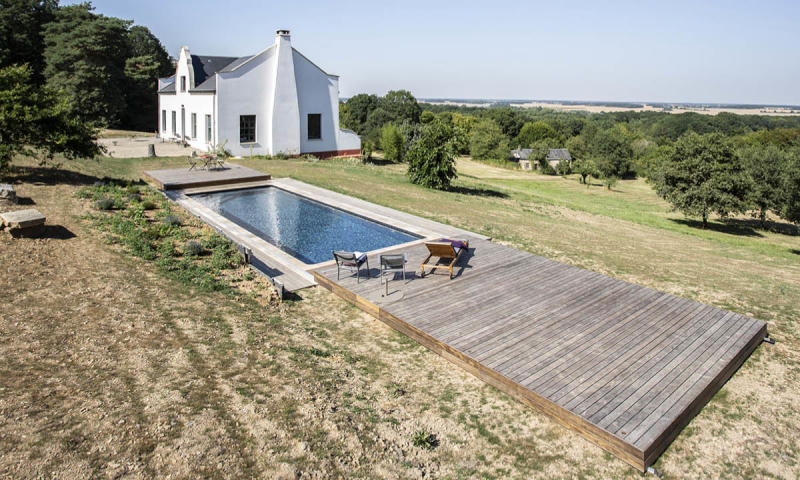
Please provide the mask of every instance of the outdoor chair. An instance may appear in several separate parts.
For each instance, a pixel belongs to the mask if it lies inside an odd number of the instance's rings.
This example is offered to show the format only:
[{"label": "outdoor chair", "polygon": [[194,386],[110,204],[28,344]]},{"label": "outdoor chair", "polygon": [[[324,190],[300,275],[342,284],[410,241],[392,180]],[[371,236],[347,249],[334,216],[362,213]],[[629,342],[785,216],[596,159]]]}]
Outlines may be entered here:
[{"label": "outdoor chair", "polygon": [[361,252],[332,251],[337,267],[337,280],[340,280],[340,273],[342,268],[356,272],[357,282],[360,283],[360,271],[362,265],[366,264],[367,279],[370,273],[367,255]]},{"label": "outdoor chair", "polygon": [[188,158],[189,167],[189,171],[196,169],[197,165],[197,161],[196,157],[190,156]]},{"label": "outdoor chair", "polygon": [[210,169],[216,168],[217,162],[217,157],[214,155],[207,154],[199,156],[203,162],[203,168],[207,170],[212,170]]},{"label": "outdoor chair", "polygon": [[[469,241],[453,240],[444,238],[433,242],[424,242],[429,252],[429,256],[421,263],[420,272],[421,277],[425,277],[425,267],[432,267],[431,274],[437,267],[447,266],[451,280],[453,277],[453,267],[458,260],[461,254],[469,248]],[[439,257],[435,263],[429,263],[432,257]],[[442,263],[442,261],[447,262],[449,259],[449,263]]]},{"label": "outdoor chair", "polygon": [[405,285],[406,277],[405,266],[407,262],[407,256],[406,252],[401,254],[383,254],[379,256],[380,270],[380,280],[382,285],[385,285],[385,293],[382,293],[382,296],[388,296],[388,290],[389,278],[384,278],[384,274],[391,272],[402,271],[402,278]]}]

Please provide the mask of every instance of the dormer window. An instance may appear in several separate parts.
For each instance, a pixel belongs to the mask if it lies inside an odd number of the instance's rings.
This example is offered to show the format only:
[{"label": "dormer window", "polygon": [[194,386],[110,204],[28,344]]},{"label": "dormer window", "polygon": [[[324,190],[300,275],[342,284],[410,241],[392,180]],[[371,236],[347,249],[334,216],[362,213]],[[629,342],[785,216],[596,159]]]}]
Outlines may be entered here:
[{"label": "dormer window", "polygon": [[180,91],[182,92],[186,92],[186,76],[181,76],[180,79]]}]

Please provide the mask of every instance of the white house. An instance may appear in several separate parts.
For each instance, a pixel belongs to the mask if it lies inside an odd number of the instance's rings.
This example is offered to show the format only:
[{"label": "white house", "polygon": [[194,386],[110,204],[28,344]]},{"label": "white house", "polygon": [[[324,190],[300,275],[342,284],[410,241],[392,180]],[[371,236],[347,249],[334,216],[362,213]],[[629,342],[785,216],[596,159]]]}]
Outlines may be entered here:
[{"label": "white house", "polygon": [[360,154],[361,140],[353,131],[339,129],[338,103],[339,99],[338,76],[328,74],[292,47],[288,30],[278,30],[273,45],[255,55],[243,57],[192,56],[187,46],[181,47],[175,75],[158,81],[159,112],[159,134],[163,139],[184,140],[193,147],[207,151],[218,144],[234,155],[275,154],[299,155],[308,153],[320,157]]}]

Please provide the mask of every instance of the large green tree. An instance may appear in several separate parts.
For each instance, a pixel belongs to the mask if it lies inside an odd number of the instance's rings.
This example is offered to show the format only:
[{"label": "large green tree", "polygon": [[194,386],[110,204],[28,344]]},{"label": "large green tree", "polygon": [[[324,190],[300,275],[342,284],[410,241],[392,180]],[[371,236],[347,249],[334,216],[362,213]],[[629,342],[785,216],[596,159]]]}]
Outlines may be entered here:
[{"label": "large green tree", "polygon": [[164,47],[156,36],[147,28],[143,26],[132,26],[127,33],[127,58],[125,62],[124,73],[128,85],[125,91],[125,101],[127,106],[121,118],[121,124],[127,128],[137,130],[152,130],[158,122],[158,99],[156,93],[157,78],[174,74],[174,63]]},{"label": "large green tree", "polygon": [[156,74],[159,76],[167,76],[173,74],[175,69],[174,61],[170,56],[159,39],[145,26],[135,25],[130,27],[127,33],[127,55],[130,57],[140,57],[149,56],[157,67]]},{"label": "large green tree", "polygon": [[[129,85],[125,73],[128,45],[127,30],[131,22],[93,13],[89,3],[60,7],[56,12],[55,19],[44,27],[45,48],[44,55],[46,66],[44,71],[47,83],[50,87],[60,90],[71,99],[75,115],[83,120],[102,126],[118,125],[126,109],[125,90]],[[131,108],[140,108],[134,104]]]},{"label": "large green tree", "polygon": [[420,127],[420,131],[411,144],[406,155],[408,163],[408,176],[413,183],[436,189],[449,189],[452,180],[457,176],[455,165],[455,150],[453,138],[452,127],[440,120],[436,119]]},{"label": "large green tree", "polygon": [[519,146],[524,148],[528,148],[535,143],[544,140],[552,140],[556,141],[559,139],[559,135],[553,127],[544,121],[537,121],[535,122],[526,122],[522,127],[519,134],[515,139],[515,143]]},{"label": "large green tree", "polygon": [[782,187],[783,193],[783,199],[780,213],[781,217],[789,221],[800,224],[800,148],[795,148],[786,152],[786,162],[784,167]]},{"label": "large green tree", "polygon": [[481,160],[499,160],[506,159],[509,155],[508,139],[503,133],[499,126],[492,119],[482,119],[475,124],[472,128],[470,136],[470,154],[474,159]]},{"label": "large green tree", "polygon": [[344,107],[340,118],[340,122],[343,127],[351,129],[361,136],[366,135],[367,131],[366,128],[367,120],[371,112],[377,108],[378,104],[378,96],[369,94],[359,94],[350,98],[344,103]]},{"label": "large green tree", "polygon": [[748,199],[755,216],[760,220],[761,228],[765,227],[767,212],[772,212],[779,215],[783,204],[784,196],[784,175],[787,168],[787,161],[785,153],[773,144],[765,147],[751,147],[742,149],[739,154],[751,182]]},{"label": "large green tree", "polygon": [[706,228],[709,215],[715,213],[723,217],[746,211],[750,184],[743,166],[730,141],[720,134],[700,135],[692,132],[681,137],[670,147],[664,150],[664,155],[651,180],[657,193],[676,209],[691,217],[701,217],[703,228]]},{"label": "large green tree", "polygon": [[62,96],[49,87],[36,85],[32,80],[32,70],[27,66],[12,66],[0,69],[0,171],[5,170],[15,155],[38,156],[43,163],[58,154],[70,159],[81,157],[92,157],[102,152],[96,143],[96,131],[73,115],[69,99]]},{"label": "large green tree", "polygon": [[631,135],[622,125],[617,125],[611,128],[597,131],[590,138],[587,145],[587,150],[599,173],[604,179],[621,178],[635,175],[634,170],[634,154]]},{"label": "large green tree", "polygon": [[43,61],[44,42],[42,32],[43,25],[52,21],[58,4],[57,0],[0,0],[0,68],[12,65],[28,64],[31,68],[31,79],[38,84],[43,82],[44,59]]},{"label": "large green tree", "polygon": [[524,122],[521,114],[517,111],[505,105],[504,107],[490,108],[484,111],[482,115],[486,118],[489,118],[496,122],[502,131],[509,139],[516,138],[519,134]]},{"label": "large green tree", "polygon": [[419,123],[421,113],[421,109],[415,97],[408,90],[399,90],[395,91],[389,91],[385,96],[380,98],[378,102],[378,107],[386,111],[389,115],[392,121],[398,124],[405,122]]}]

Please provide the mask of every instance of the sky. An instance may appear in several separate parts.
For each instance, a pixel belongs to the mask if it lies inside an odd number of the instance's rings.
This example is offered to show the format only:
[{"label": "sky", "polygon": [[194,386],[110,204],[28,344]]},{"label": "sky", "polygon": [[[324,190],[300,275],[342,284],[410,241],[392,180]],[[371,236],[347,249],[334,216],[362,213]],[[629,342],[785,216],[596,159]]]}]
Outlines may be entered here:
[{"label": "sky", "polygon": [[407,0],[402,2],[348,1],[169,0],[94,0],[97,13],[128,19],[148,27],[176,58],[181,45],[188,45],[193,54],[239,56],[256,53],[273,43],[275,29],[291,29],[293,46],[329,73],[340,75],[340,95],[345,98],[358,93],[384,94],[388,90],[407,89],[420,98],[546,99],[559,100],[773,104],[800,104],[800,0],[772,1],[639,0],[635,1],[465,1]]}]

